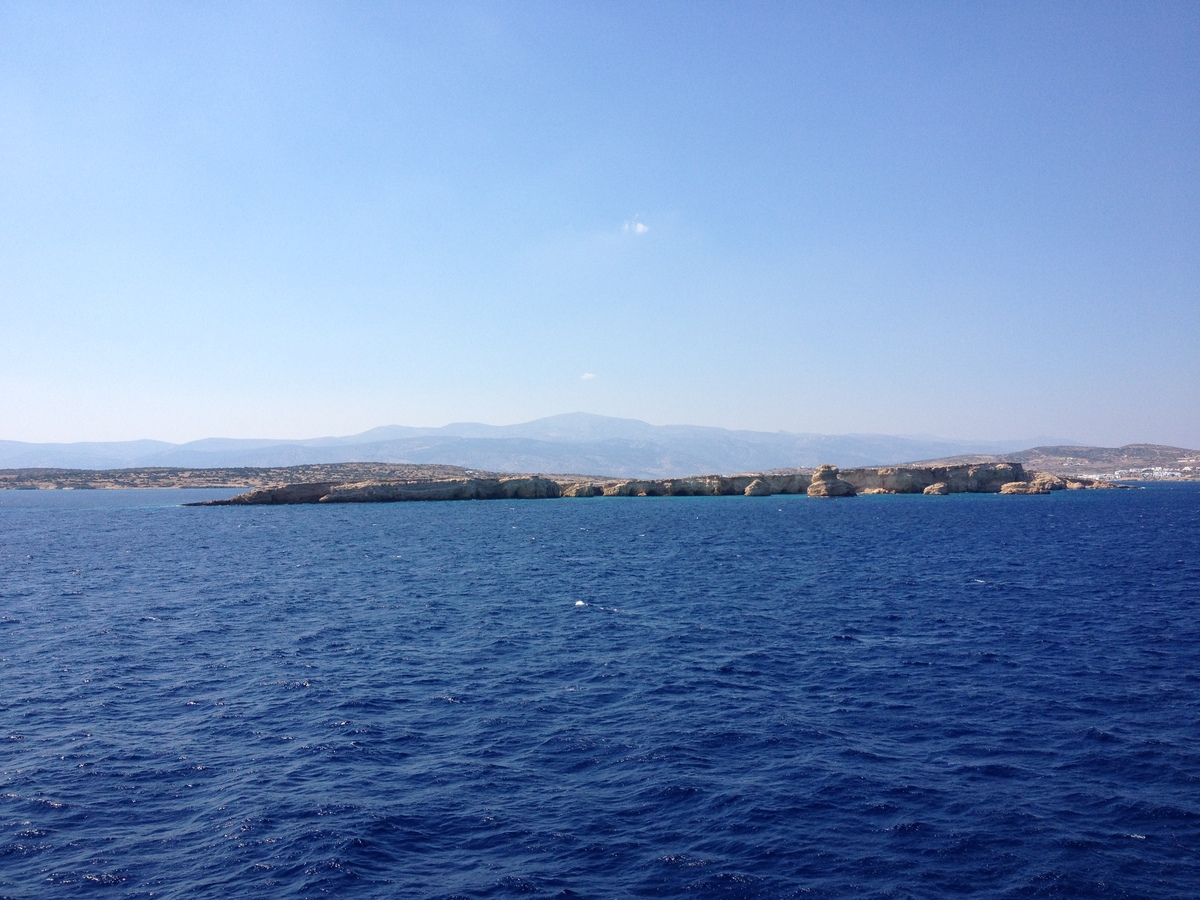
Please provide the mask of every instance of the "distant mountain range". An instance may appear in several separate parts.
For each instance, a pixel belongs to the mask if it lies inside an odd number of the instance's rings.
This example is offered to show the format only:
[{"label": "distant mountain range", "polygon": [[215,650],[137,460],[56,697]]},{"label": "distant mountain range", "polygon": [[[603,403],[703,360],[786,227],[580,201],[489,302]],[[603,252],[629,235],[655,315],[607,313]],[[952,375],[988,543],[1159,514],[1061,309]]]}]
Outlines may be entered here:
[{"label": "distant mountain range", "polygon": [[436,463],[499,472],[574,473],[626,477],[665,478],[707,473],[730,473],[813,466],[829,461],[844,467],[898,464],[909,461],[968,455],[1001,455],[1026,448],[1039,441],[969,442],[868,434],[832,435],[745,431],[687,425],[657,426],[636,420],[572,412],[506,427],[464,422],[437,428],[385,426],[352,436],[292,440],[230,439],[211,438],[180,444],[148,440],[122,442],[36,443],[0,441],[0,468],[40,467],[94,469],[149,467],[272,467],[351,462],[406,463]]}]

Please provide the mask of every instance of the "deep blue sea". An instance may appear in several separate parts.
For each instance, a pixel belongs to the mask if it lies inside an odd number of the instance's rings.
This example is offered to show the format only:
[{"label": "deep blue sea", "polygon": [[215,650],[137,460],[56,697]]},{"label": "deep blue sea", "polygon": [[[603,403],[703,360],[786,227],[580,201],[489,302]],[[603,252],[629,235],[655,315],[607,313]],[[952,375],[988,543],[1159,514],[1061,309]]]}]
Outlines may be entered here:
[{"label": "deep blue sea", "polygon": [[1049,496],[882,496],[825,502],[802,497],[634,498],[185,509],[180,502],[220,495],[212,491],[0,492],[0,895],[16,897],[1038,897],[1200,897],[1200,485],[1151,486],[1139,491],[1060,492]]}]

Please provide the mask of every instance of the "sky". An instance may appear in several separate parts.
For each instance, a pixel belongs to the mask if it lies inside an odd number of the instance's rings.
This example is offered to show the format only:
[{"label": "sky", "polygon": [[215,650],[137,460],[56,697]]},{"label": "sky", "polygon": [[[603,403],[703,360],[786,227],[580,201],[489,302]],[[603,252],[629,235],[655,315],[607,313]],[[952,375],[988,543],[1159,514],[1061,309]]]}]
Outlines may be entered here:
[{"label": "sky", "polygon": [[1200,448],[1200,4],[1189,2],[557,2],[0,2],[0,440],[53,441],[350,435],[382,424],[515,423],[569,411],[762,431],[917,434],[976,440],[1048,437],[1108,446],[1141,441]]}]

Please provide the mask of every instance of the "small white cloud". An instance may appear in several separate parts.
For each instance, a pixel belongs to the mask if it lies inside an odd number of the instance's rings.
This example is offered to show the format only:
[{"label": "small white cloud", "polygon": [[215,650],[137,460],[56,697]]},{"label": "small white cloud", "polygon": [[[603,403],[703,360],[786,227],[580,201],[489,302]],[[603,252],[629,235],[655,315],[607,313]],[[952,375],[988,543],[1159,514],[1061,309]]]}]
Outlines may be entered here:
[{"label": "small white cloud", "polygon": [[638,221],[627,221],[623,227],[623,232],[641,235],[647,233],[650,229],[650,227],[642,222]]},{"label": "small white cloud", "polygon": [[597,377],[595,374],[588,372],[584,372],[580,377],[581,380],[593,380]]}]

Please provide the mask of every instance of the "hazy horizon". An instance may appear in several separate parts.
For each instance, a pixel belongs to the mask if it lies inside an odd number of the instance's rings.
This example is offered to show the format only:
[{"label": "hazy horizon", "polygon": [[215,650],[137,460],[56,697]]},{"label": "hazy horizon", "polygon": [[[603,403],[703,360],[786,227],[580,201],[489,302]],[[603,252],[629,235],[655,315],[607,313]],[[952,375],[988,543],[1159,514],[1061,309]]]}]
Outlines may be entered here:
[{"label": "hazy horizon", "polygon": [[0,469],[66,468],[99,470],[154,467],[188,467],[201,469],[374,462],[452,465],[498,472],[574,472],[626,477],[681,477],[698,473],[763,471],[831,462],[841,465],[893,465],[967,455],[1015,453],[1058,440],[959,441],[928,436],[896,436],[863,434],[827,435],[786,432],[734,431],[694,425],[654,425],[638,420],[573,413],[504,426],[457,422],[438,428],[383,426],[350,436],[323,435],[281,439],[207,438],[183,444],[150,440],[127,442],[23,443],[0,440]]},{"label": "hazy horizon", "polygon": [[[375,424],[352,431],[334,431],[314,426],[301,433],[256,431],[251,426],[242,433],[208,433],[179,437],[163,437],[153,433],[133,433],[129,436],[100,438],[86,436],[63,439],[17,438],[0,433],[0,441],[14,441],[24,443],[105,443],[147,441],[181,444],[214,439],[224,440],[302,441],[319,439],[356,437],[379,429],[408,428],[419,430],[435,430],[467,425],[504,428],[586,411],[574,410],[568,412],[552,412],[542,416],[515,421],[490,421],[459,419],[448,419],[437,424],[392,422]],[[1039,435],[959,434],[907,431],[887,431],[867,429],[835,433],[791,428],[741,428],[703,422],[669,421],[656,422],[629,416],[588,413],[609,418],[641,422],[654,427],[693,427],[761,433],[834,436],[875,436],[922,440],[987,444],[1058,445],[1116,447],[1132,444],[1151,444],[1189,448],[1189,444],[1172,444],[1168,441],[1137,439],[1107,444],[1085,441],[1066,435],[1044,434]]]},{"label": "hazy horizon", "polygon": [[1055,434],[1094,447],[1144,443],[1200,447],[1200,5],[1184,2],[969,6],[778,3],[273,3],[181,5],[0,2],[0,418],[0,440],[50,442],[347,436],[390,424],[522,423],[572,410],[651,422],[822,435],[875,434],[986,442]]},{"label": "hazy horizon", "polygon": [[[178,441],[168,440],[151,435],[117,439],[112,441],[98,441],[87,438],[70,441],[19,441],[23,443],[111,443],[149,441],[175,444],[179,445],[209,440],[254,440],[286,442],[299,442],[330,438],[341,439],[365,436],[373,432],[397,428],[421,431],[435,431],[462,426],[480,426],[500,429],[578,415],[596,415],[605,419],[640,423],[655,428],[709,428],[734,432],[743,431],[761,434],[817,435],[834,437],[847,436],[873,436],[920,440],[986,444],[1013,444],[1031,441],[1043,444],[1084,445],[1068,437],[1048,435],[1034,436],[983,437],[944,435],[925,433],[848,432],[837,435],[815,432],[802,432],[785,429],[728,429],[724,426],[685,422],[654,422],[622,416],[606,416],[575,410],[567,413],[555,413],[534,419],[518,422],[450,421],[435,425],[389,422],[347,434],[319,433],[269,435],[259,434],[234,435],[210,434]],[[0,435],[0,441],[17,440]],[[1145,440],[1134,443],[1153,443]]]}]

